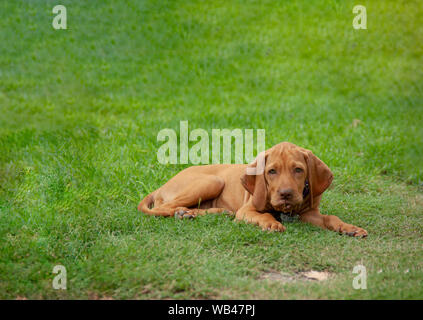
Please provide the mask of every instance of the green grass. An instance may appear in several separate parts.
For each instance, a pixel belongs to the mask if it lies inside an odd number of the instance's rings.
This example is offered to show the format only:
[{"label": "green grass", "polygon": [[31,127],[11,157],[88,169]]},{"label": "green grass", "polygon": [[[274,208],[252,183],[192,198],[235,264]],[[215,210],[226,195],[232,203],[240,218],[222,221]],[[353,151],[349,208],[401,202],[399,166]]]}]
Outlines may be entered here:
[{"label": "green grass", "polygon": [[[55,1],[1,1],[0,7],[0,222],[0,298],[141,298],[370,299],[423,299],[423,191],[423,97],[422,92],[423,8],[418,1],[361,1],[367,8],[368,30],[352,29],[354,1],[60,1],[68,10],[68,29],[55,31],[51,26]],[[189,221],[149,217],[135,211],[139,200],[187,165],[160,165],[157,160],[157,133],[166,127],[179,131],[179,120],[188,120],[190,129],[265,128],[267,147],[286,140],[312,150],[335,172],[334,186],[323,195],[322,213],[333,214],[370,232],[366,240],[353,239],[296,222],[286,224],[285,234],[262,232],[252,225],[233,223],[229,216],[208,216]],[[263,281],[259,278],[266,271],[294,272],[323,269],[333,274],[328,281],[284,283]],[[354,290],[352,269],[357,263],[367,266],[367,290]],[[67,269],[67,290],[52,289],[53,267],[62,263]],[[355,118],[361,120],[357,126],[352,125]]]}]

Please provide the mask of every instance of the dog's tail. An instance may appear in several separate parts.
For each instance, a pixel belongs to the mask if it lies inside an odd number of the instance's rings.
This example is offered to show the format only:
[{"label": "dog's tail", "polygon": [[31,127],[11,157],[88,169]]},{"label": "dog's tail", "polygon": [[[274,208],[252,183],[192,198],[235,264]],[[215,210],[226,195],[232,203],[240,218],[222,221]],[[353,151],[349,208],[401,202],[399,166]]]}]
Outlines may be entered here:
[{"label": "dog's tail", "polygon": [[154,193],[156,192],[152,192],[145,197],[144,198],[139,204],[137,208],[138,210],[148,214],[154,214],[150,208],[151,208],[154,203]]},{"label": "dog's tail", "polygon": [[138,208],[137,206],[138,211],[142,211],[144,213],[149,215],[162,216],[173,216],[175,212],[172,212],[166,209],[162,209],[156,208],[152,209],[155,199],[154,197],[157,190],[149,194],[139,203]]}]

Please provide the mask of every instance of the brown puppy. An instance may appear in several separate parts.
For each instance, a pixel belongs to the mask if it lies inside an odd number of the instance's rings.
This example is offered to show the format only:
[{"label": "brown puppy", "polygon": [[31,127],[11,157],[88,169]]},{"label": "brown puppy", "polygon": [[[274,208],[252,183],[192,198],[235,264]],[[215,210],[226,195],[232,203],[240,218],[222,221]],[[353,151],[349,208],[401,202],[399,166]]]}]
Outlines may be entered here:
[{"label": "brown puppy", "polygon": [[320,214],[319,205],[322,194],[329,186],[333,179],[333,174],[327,166],[310,151],[287,142],[283,142],[269,149],[258,156],[254,162],[248,165],[230,164],[196,166],[190,167],[180,172],[161,187],[147,196],[140,202],[138,209],[149,215],[164,216],[174,216],[184,218],[190,218],[208,213],[219,213],[226,211],[236,214],[236,220],[242,220],[258,225],[264,230],[284,231],[285,227],[277,220],[279,213],[298,215],[300,220],[323,228],[357,237],[367,237],[367,230],[342,222],[337,216]]}]

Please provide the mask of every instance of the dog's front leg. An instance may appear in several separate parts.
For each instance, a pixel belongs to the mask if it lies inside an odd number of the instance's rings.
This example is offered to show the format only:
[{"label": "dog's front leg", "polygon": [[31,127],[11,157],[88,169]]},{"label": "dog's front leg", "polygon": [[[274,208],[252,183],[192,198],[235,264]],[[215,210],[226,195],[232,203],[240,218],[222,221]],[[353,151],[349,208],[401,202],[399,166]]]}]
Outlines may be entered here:
[{"label": "dog's front leg", "polygon": [[268,213],[261,213],[256,210],[255,207],[250,204],[247,204],[239,209],[236,213],[235,219],[239,221],[244,221],[260,226],[263,230],[284,232],[286,228],[282,224],[276,220],[272,214]]},{"label": "dog's front leg", "polygon": [[319,227],[351,236],[358,237],[365,237],[368,235],[367,231],[361,228],[344,222],[336,216],[332,215],[322,215],[317,207],[300,215],[300,219],[301,221],[310,223]]}]

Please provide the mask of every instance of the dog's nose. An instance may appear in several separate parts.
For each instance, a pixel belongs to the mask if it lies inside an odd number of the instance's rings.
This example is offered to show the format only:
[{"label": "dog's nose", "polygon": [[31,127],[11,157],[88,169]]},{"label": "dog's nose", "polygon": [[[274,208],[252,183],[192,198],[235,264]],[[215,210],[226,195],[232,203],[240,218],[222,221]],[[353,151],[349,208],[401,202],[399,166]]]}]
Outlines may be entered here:
[{"label": "dog's nose", "polygon": [[292,198],[293,196],[293,189],[280,189],[279,192],[280,195],[283,200],[288,200]]}]

